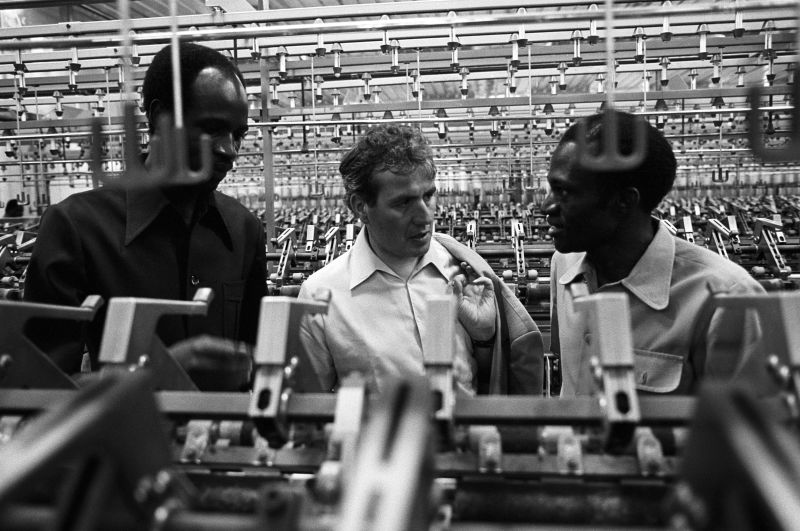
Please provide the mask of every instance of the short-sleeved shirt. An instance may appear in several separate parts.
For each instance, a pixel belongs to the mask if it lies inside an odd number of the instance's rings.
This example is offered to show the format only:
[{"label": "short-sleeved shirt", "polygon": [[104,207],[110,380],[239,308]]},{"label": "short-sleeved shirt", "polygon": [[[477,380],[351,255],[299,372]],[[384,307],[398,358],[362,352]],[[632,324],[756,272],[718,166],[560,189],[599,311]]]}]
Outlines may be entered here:
[{"label": "short-sleeved shirt", "polygon": [[749,347],[760,334],[759,322],[751,312],[711,311],[708,303],[712,293],[763,293],[763,288],[742,267],[704,248],[672,236],[660,222],[652,242],[625,279],[598,287],[596,271],[585,253],[554,254],[551,264],[551,285],[552,351],[560,353],[562,370],[562,396],[589,395],[595,387],[591,374],[592,336],[585,314],[575,309],[571,286],[576,283],[584,283],[589,293],[626,293],[628,297],[631,320],[636,384],[639,391],[684,394],[692,392],[701,376],[728,379],[747,375],[744,371],[753,370],[755,353]]},{"label": "short-sleeved shirt", "polygon": [[[78,306],[87,295],[99,294],[107,301],[112,297],[141,297],[190,301],[199,287],[211,287],[215,294],[205,317],[165,316],[159,324],[158,333],[167,346],[187,337],[203,334],[255,342],[260,298],[266,294],[266,271],[265,238],[262,223],[236,200],[218,192],[209,195],[207,203],[191,226],[187,226],[178,212],[159,189],[137,190],[102,188],[70,196],[45,211],[27,275],[24,300],[72,306]],[[79,369],[83,347],[80,329],[74,323],[47,322],[47,334],[35,334],[47,342],[42,345],[65,371],[75,372]],[[88,328],[85,341],[95,362],[105,319],[103,310]]]},{"label": "short-sleeved shirt", "polygon": [[[401,278],[372,251],[365,227],[359,234],[351,250],[310,276],[302,285],[299,298],[311,298],[320,288],[330,290],[331,296],[327,314],[306,318],[301,325],[301,341],[323,390],[334,390],[342,377],[354,371],[361,373],[369,390],[380,392],[388,377],[424,373],[425,336],[437,333],[427,313],[426,297],[433,295],[454,295],[449,282],[461,271],[459,262],[434,238],[428,251],[420,260],[407,280]],[[454,325],[454,362],[456,378],[461,386],[471,392],[474,388],[474,364],[471,341],[467,332],[457,320]]]}]

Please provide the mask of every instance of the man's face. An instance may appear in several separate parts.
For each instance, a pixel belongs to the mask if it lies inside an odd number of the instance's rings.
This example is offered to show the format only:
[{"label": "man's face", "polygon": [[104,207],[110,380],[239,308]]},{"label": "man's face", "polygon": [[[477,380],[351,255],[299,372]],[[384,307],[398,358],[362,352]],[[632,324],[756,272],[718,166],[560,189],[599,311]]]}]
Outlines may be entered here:
[{"label": "man's face", "polygon": [[369,205],[358,197],[354,198],[356,210],[368,228],[369,240],[374,251],[382,258],[397,259],[420,257],[426,253],[430,245],[433,227],[436,188],[433,178],[426,177],[421,169],[417,169],[407,174],[397,174],[387,170],[373,173],[373,184],[377,193],[374,205]]},{"label": "man's face", "polygon": [[189,101],[185,102],[184,119],[189,149],[189,165],[194,170],[199,169],[201,162],[199,150],[200,135],[205,134],[211,137],[213,167],[210,180],[203,186],[212,191],[223,180],[235,160],[243,138],[247,130],[248,107],[246,93],[240,81],[236,78],[224,74],[214,67],[207,67],[200,72],[192,84]]},{"label": "man's face", "polygon": [[577,165],[576,143],[568,142],[559,147],[552,157],[548,178],[551,190],[544,202],[544,209],[549,227],[548,233],[553,239],[555,249],[562,253],[577,252],[590,252],[594,249],[609,242],[613,237],[618,226],[617,217],[612,209],[612,201],[602,193],[596,180],[603,177],[583,172],[576,171]]}]

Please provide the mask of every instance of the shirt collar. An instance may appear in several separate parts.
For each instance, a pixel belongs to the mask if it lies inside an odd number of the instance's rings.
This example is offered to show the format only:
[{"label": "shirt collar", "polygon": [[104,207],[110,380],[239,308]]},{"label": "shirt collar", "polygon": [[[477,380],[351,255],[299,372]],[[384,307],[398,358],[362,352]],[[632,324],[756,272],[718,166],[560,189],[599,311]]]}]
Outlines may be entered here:
[{"label": "shirt collar", "polygon": [[624,286],[643,302],[655,310],[662,310],[668,306],[675,252],[675,243],[674,238],[663,223],[658,222],[658,228],[653,239],[642,256],[627,277],[621,281]]},{"label": "shirt collar", "polygon": [[[142,189],[129,189],[126,193],[126,225],[124,246],[128,245],[142,233],[158,216],[169,204],[169,200],[159,188],[144,188]],[[221,236],[228,247],[232,249],[231,226],[230,221],[223,210],[219,209],[216,198],[217,192],[209,194],[207,202],[201,206],[200,218],[215,212],[222,222]]]},{"label": "shirt collar", "polygon": [[126,193],[126,219],[125,246],[129,245],[135,238],[149,226],[169,203],[162,191],[156,188],[145,188],[143,189],[129,189]]},{"label": "shirt collar", "polygon": [[[367,226],[360,231],[350,252],[350,260],[351,268],[349,289],[353,289],[365,281],[377,271],[381,271],[387,274],[397,277],[397,274],[374,253],[368,242]],[[444,278],[448,280],[447,269],[450,258],[449,252],[438,242],[432,237],[430,247],[414,269],[411,278],[431,263]]]},{"label": "shirt collar", "polygon": [[[673,237],[663,224],[659,222],[655,235],[645,251],[626,278],[622,279],[620,283],[645,304],[656,310],[662,310],[668,306],[675,252],[675,243]],[[580,253],[580,257],[559,277],[558,282],[562,285],[567,285],[581,278],[587,277],[593,273],[593,268],[585,253]]]}]

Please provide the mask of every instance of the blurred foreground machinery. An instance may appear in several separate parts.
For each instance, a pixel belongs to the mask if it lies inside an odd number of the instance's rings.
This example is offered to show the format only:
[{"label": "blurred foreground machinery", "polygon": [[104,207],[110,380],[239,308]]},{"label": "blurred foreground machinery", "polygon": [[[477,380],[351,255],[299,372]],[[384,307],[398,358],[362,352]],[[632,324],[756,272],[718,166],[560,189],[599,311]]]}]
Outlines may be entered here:
[{"label": "blurred foreground machinery", "polygon": [[[764,345],[775,380],[776,395],[758,400],[736,387],[707,386],[698,398],[639,395],[624,296],[588,295],[578,303],[594,317],[596,394],[585,397],[559,400],[533,396],[468,396],[456,391],[451,350],[446,333],[426,346],[425,378],[400,379],[382,396],[369,396],[358,374],[346,378],[336,393],[318,393],[297,336],[297,326],[306,313],[326,312],[327,302],[265,296],[257,344],[250,393],[200,392],[155,336],[154,324],[161,314],[202,312],[210,293],[202,293],[189,302],[111,299],[100,359],[102,366],[91,384],[33,366],[20,361],[43,355],[7,337],[0,381],[0,527],[4,529],[289,529],[352,530],[485,529],[602,528],[793,529],[800,509],[800,447],[797,440],[800,361],[792,320],[800,309],[798,294],[719,298],[718,305],[752,308],[772,324]],[[0,300],[0,316],[23,338],[25,318],[38,314],[80,320],[101,303],[94,298],[78,310]],[[431,299],[437,322],[445,329],[455,311],[446,299]],[[6,321],[12,312],[25,317]]]}]

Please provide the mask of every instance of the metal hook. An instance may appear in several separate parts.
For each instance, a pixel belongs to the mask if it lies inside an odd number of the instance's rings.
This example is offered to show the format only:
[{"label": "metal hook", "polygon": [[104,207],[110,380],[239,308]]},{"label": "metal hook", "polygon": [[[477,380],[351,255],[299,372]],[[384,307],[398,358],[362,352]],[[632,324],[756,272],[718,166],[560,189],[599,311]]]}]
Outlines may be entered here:
[{"label": "metal hook", "polygon": [[606,48],[606,65],[608,85],[603,113],[603,148],[601,153],[596,156],[589,153],[586,140],[586,123],[582,120],[577,122],[576,137],[577,150],[579,154],[578,162],[581,167],[596,171],[623,171],[633,169],[642,163],[646,154],[647,127],[642,118],[636,117],[633,150],[629,155],[623,155],[618,149],[618,120],[614,113],[614,97],[616,89],[616,75],[614,64],[613,51],[614,47],[613,0],[606,0],[605,4]]},{"label": "metal hook", "polygon": [[[166,145],[158,135],[154,135],[149,143],[151,164],[149,169],[145,168],[140,156],[137,135],[136,104],[127,102],[124,107],[124,116],[125,170],[121,177],[111,177],[103,169],[101,146],[102,138],[102,119],[96,119],[92,121],[92,139],[90,165],[92,172],[93,183],[96,188],[99,182],[106,186],[113,186],[127,188],[144,188],[161,186],[167,182],[172,168],[170,163]],[[159,123],[164,125],[160,129],[168,128],[169,119],[162,116]]]},{"label": "metal hook", "polygon": [[583,168],[598,171],[624,171],[632,169],[640,165],[644,160],[646,153],[646,140],[648,132],[644,120],[639,117],[635,118],[635,131],[633,137],[632,152],[628,155],[623,155],[618,149],[619,140],[618,127],[618,120],[612,111],[605,109],[603,113],[603,148],[601,153],[595,156],[589,153],[586,138],[586,121],[577,121],[576,140],[577,150],[579,154],[579,163]]},{"label": "metal hook", "polygon": [[[749,98],[750,106],[747,117],[748,125],[748,138],[751,149],[756,156],[766,163],[772,163],[800,161],[800,83],[794,82],[792,90],[793,105],[792,114],[792,130],[787,145],[782,148],[767,148],[765,142],[760,120],[759,108],[762,94],[760,87],[752,87],[749,92]],[[799,62],[795,68],[800,68]]]},{"label": "metal hook", "polygon": [[[201,167],[195,171],[190,169],[188,161],[188,148],[186,134],[183,121],[183,105],[180,63],[180,55],[177,20],[177,0],[170,0],[171,36],[171,61],[173,90],[174,128],[161,127],[160,131],[165,131],[163,138],[165,152],[171,153],[173,163],[170,168],[169,184],[198,184],[209,179],[213,169],[213,163],[211,139],[208,135],[201,135],[199,141],[199,151],[201,159]],[[157,125],[162,126],[163,122]]]}]

